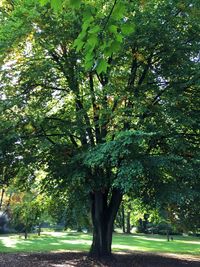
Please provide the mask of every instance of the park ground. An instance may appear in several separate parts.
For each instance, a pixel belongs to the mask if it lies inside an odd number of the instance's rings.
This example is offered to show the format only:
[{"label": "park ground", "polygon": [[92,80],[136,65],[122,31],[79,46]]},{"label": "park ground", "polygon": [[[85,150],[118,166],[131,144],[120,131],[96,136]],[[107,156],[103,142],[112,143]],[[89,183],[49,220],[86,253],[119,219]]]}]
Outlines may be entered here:
[{"label": "park ground", "polygon": [[114,234],[113,243],[113,249],[114,255],[113,259],[108,259],[100,261],[89,258],[87,255],[91,242],[91,235],[89,234],[66,232],[45,232],[39,237],[35,235],[31,235],[28,240],[24,240],[23,236],[19,235],[0,235],[0,267],[27,267],[31,266],[54,267],[76,266],[80,267],[91,266],[98,266],[105,267],[109,266],[142,267],[169,267],[178,266],[195,267],[200,266],[200,238],[175,236],[173,241],[168,242],[164,236],[152,235],[132,235]]}]

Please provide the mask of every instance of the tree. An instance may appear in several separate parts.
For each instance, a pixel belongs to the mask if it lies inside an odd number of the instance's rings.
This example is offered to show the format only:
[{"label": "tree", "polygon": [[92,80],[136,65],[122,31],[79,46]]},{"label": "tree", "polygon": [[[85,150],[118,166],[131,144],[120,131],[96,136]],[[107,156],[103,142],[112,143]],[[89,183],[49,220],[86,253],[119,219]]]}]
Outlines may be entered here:
[{"label": "tree", "polygon": [[[3,38],[1,50],[4,64],[1,70],[4,110],[11,110],[18,122],[14,130],[21,148],[16,152],[23,166],[25,161],[28,168],[34,175],[34,169],[43,169],[47,174],[43,181],[43,188],[49,192],[53,190],[61,193],[65,190],[82,193],[90,198],[93,229],[93,241],[90,253],[94,256],[110,256],[114,221],[124,194],[130,192],[133,198],[139,197],[145,202],[155,203],[159,201],[167,200],[175,187],[182,192],[186,189],[192,193],[197,192],[196,187],[199,183],[198,173],[193,172],[198,163],[197,142],[199,138],[197,108],[199,35],[198,12],[199,1],[194,0],[185,2],[169,1],[162,2],[154,0],[144,2],[136,1],[123,1],[123,9],[121,9],[122,1],[109,2],[99,1],[94,2],[100,9],[95,8],[93,1],[83,2],[79,9],[67,8],[55,15],[47,6],[43,7],[38,6],[32,0],[20,0],[9,6],[3,6],[1,14],[2,25],[0,34]],[[84,24],[81,25],[82,13]],[[82,26],[82,31],[77,30]]]},{"label": "tree", "polygon": [[129,198],[127,195],[123,196],[123,201],[122,199],[121,205],[119,209],[117,214],[116,221],[117,227],[123,228],[122,229],[123,233],[125,233],[130,234],[131,232],[132,224],[133,226],[132,220],[132,216],[133,212],[134,212],[139,209],[138,208],[137,199],[136,201],[134,200],[129,196]]},{"label": "tree", "polygon": [[47,214],[47,206],[45,202],[44,196],[40,195],[36,195],[31,192],[27,193],[20,193],[22,194],[17,193],[13,196],[12,200],[10,213],[12,226],[16,227],[20,229],[20,231],[24,231],[25,238],[26,240],[28,236],[28,232],[32,231],[34,227],[38,227],[38,235],[40,235],[41,227],[41,225],[46,217],[48,216],[44,216]]},{"label": "tree", "polygon": [[77,192],[68,192],[64,186],[62,193],[60,192],[61,190],[57,191],[57,192],[50,190],[49,195],[48,208],[47,206],[48,211],[52,218],[54,218],[54,219],[57,224],[61,224],[65,229],[71,229],[79,231],[81,231],[84,229],[91,230],[90,208],[89,202],[87,198],[84,194],[77,194]]}]

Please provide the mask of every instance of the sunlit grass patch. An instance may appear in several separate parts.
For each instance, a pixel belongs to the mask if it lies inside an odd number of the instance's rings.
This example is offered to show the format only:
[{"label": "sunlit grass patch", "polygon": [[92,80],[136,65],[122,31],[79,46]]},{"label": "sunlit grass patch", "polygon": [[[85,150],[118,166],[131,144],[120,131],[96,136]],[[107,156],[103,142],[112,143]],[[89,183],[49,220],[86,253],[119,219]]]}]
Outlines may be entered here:
[{"label": "sunlit grass patch", "polygon": [[121,250],[134,250],[150,252],[171,253],[182,254],[186,254],[199,255],[200,257],[200,240],[197,238],[183,237],[179,236],[175,236],[173,241],[168,242],[165,236],[155,235],[114,235],[113,249],[116,251]]},{"label": "sunlit grass patch", "polygon": [[[41,236],[37,236],[36,234],[30,234],[28,240],[25,240],[22,235],[0,235],[0,252],[38,252],[61,251],[89,251],[90,246],[92,241],[92,234],[87,234],[72,232],[43,232]],[[173,241],[168,242],[165,236],[155,235],[137,235],[139,234],[132,235],[118,234],[114,234],[113,239],[113,251],[138,251],[151,252],[170,253],[183,254],[200,255],[200,239],[187,237],[175,236]]]},{"label": "sunlit grass patch", "polygon": [[88,237],[87,235],[85,239],[81,238],[79,234],[75,235],[72,235],[67,233],[53,232],[55,233],[42,234],[39,238],[39,236],[32,234],[28,236],[30,237],[26,240],[22,237],[18,235],[6,236],[0,236],[0,252],[34,252],[38,251],[43,252],[48,251],[71,250],[75,250],[86,251],[90,248],[91,241],[88,241]]}]

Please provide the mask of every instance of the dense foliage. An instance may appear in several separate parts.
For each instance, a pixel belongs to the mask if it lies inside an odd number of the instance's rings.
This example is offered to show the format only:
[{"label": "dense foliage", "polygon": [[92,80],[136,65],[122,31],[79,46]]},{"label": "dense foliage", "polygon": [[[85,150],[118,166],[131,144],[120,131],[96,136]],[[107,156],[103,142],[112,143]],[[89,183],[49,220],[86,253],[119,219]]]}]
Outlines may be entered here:
[{"label": "dense foliage", "polygon": [[[0,30],[1,42],[1,98],[0,102],[1,116],[1,156],[2,181],[6,181],[5,170],[11,171],[9,177],[22,181],[25,187],[29,187],[33,182],[39,170],[45,173],[40,179],[42,190],[51,194],[73,194],[78,199],[81,193],[83,199],[90,197],[94,235],[91,253],[102,256],[111,254],[112,231],[114,220],[124,193],[130,194],[132,198],[139,198],[146,204],[165,206],[176,204],[181,207],[190,202],[194,203],[199,197],[200,184],[198,171],[199,161],[198,149],[199,131],[198,127],[199,45],[199,1],[163,1],[159,0],[141,1],[76,1],[76,8],[66,1],[63,6],[59,5],[59,12],[53,12],[48,4],[41,7],[35,0],[20,0],[12,1],[6,0],[1,8],[0,19],[2,25]],[[58,0],[50,2],[56,10]]]}]

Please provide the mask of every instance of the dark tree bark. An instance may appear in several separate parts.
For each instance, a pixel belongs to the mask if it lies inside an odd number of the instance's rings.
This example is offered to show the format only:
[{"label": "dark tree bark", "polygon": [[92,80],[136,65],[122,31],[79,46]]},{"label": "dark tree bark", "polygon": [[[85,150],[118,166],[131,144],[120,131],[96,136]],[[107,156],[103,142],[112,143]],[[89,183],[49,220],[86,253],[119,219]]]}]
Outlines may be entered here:
[{"label": "dark tree bark", "polygon": [[39,224],[38,229],[38,236],[42,235],[41,234],[41,224]]},{"label": "dark tree bark", "polygon": [[113,232],[114,221],[122,199],[122,194],[118,189],[113,189],[111,198],[108,204],[108,190],[103,191],[98,191],[91,194],[92,209],[91,211],[92,215],[93,229],[93,240],[92,245],[90,251],[90,256],[97,257],[110,257],[111,255],[112,236]]},{"label": "dark tree bark", "polygon": [[127,225],[125,226],[127,226],[126,231],[127,234],[130,234],[131,233],[131,229],[130,218],[130,213],[128,210],[126,220]]},{"label": "dark tree bark", "polygon": [[3,187],[1,193],[0,206],[0,210],[1,210],[3,202],[3,201],[5,190]]},{"label": "dark tree bark", "polygon": [[124,234],[126,232],[125,225],[125,217],[124,206],[122,203],[122,229]]},{"label": "dark tree bark", "polygon": [[166,231],[167,241],[170,241],[169,234],[169,230]]},{"label": "dark tree bark", "polygon": [[28,231],[26,227],[25,229],[24,236],[26,240],[28,237]]}]

